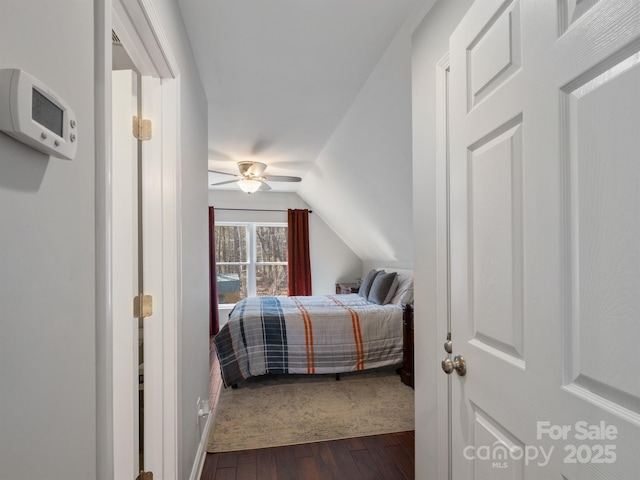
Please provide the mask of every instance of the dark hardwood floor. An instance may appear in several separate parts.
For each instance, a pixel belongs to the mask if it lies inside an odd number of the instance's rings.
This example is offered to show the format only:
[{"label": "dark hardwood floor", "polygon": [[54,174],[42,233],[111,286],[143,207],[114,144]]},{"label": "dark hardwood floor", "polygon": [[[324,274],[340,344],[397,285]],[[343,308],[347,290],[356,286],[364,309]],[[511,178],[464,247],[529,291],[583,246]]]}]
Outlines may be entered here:
[{"label": "dark hardwood floor", "polygon": [[414,479],[414,431],[331,441],[245,451],[207,454],[201,480],[244,480],[255,479],[284,480],[323,480],[327,479],[362,480],[397,480]]},{"label": "dark hardwood floor", "polygon": [[[262,449],[220,453],[207,453],[202,473],[201,480],[248,480],[252,479],[287,480],[377,480],[414,479],[415,451],[415,435],[414,431],[389,434]],[[211,342],[210,360],[211,400],[212,411],[215,406],[222,383],[216,353]]]}]

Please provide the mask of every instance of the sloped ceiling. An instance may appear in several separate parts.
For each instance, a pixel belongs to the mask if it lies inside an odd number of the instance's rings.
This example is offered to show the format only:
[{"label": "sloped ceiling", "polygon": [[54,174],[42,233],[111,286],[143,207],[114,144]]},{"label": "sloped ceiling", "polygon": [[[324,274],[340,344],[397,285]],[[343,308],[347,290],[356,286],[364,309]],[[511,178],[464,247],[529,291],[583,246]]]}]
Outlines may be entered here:
[{"label": "sloped ceiling", "polygon": [[399,35],[392,43],[320,154],[297,192],[305,201],[319,211],[325,220],[358,255],[366,263],[394,266],[412,266],[412,185],[410,40],[408,35]]},{"label": "sloped ceiling", "polygon": [[[209,104],[209,169],[236,173],[236,161],[256,160],[269,164],[267,174],[302,176],[302,183],[270,183],[275,191],[296,191],[363,260],[410,263],[411,253],[410,237],[411,223],[411,181],[410,44],[408,34],[398,34],[409,17],[422,14],[427,0],[334,0],[312,1],[288,0],[179,0]],[[209,183],[227,180],[231,177],[209,173]]]}]

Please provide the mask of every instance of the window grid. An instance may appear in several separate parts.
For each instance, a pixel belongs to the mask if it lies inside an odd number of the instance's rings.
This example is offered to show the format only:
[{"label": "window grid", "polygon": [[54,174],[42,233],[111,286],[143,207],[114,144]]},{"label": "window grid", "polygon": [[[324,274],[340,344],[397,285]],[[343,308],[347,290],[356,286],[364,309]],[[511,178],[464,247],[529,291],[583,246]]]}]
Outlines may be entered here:
[{"label": "window grid", "polygon": [[[278,271],[280,277],[284,276],[284,285],[281,281],[275,288],[275,291],[267,294],[275,294],[286,295],[286,279],[288,262],[286,261],[258,261],[258,236],[257,231],[262,227],[269,227],[284,228],[285,233],[283,240],[284,245],[280,245],[281,259],[283,255],[286,260],[286,232],[287,224],[280,222],[216,222],[215,227],[235,227],[244,228],[246,244],[244,250],[246,253],[246,258],[236,261],[227,261],[217,258],[216,261],[218,272],[229,270],[221,267],[231,267],[235,266],[239,267],[241,273],[243,266],[246,270],[246,296],[255,296],[259,295],[257,284],[257,271],[260,267],[269,266],[284,266],[284,273]],[[243,293],[236,294],[224,292],[225,288],[221,288],[221,279],[218,274],[219,303],[223,305],[237,302],[239,299],[244,297]]]}]

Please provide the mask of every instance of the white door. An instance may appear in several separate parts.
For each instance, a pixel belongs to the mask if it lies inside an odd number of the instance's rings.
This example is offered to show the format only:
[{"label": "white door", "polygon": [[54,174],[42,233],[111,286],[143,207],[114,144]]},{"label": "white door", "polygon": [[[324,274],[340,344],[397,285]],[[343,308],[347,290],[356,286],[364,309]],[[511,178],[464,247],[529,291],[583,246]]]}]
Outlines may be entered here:
[{"label": "white door", "polygon": [[[167,435],[174,435],[173,429],[165,432],[163,414],[174,411],[175,405],[163,376],[164,368],[174,360],[165,347],[163,304],[164,293],[163,270],[163,218],[161,122],[162,110],[161,79],[143,76],[139,79],[137,74],[129,69],[112,73],[112,144],[113,279],[113,347],[114,409],[114,459],[116,478],[135,478],[141,470],[153,472],[155,479],[165,478],[163,473],[173,471],[173,460],[164,457]],[[133,316],[133,300],[141,292],[152,297],[154,302],[152,314],[140,320]],[[152,125],[150,138],[140,142],[133,134],[133,116],[142,117]]]},{"label": "white door", "polygon": [[112,72],[112,195],[111,200],[112,222],[112,261],[113,359],[113,419],[114,479],[135,478],[139,471],[139,350],[138,319],[134,317],[133,300],[139,293],[139,281],[138,168],[138,141],[133,135],[133,117],[138,115],[138,82],[135,73],[129,70]]},{"label": "white door", "polygon": [[464,377],[452,372],[452,478],[457,479],[633,479],[640,470],[640,158],[640,2],[621,0],[476,0],[451,38],[450,47],[451,71],[451,327],[453,354],[465,357],[467,371]]}]

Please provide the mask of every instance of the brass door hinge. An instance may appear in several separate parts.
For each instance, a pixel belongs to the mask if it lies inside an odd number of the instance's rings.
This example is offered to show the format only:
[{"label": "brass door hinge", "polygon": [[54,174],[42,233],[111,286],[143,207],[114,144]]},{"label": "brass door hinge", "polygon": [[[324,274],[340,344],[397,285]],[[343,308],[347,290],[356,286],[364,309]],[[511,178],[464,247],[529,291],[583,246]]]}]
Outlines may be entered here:
[{"label": "brass door hinge", "polygon": [[152,139],[152,124],[151,120],[140,118],[134,115],[133,120],[133,133],[134,137],[140,141],[146,141]]},{"label": "brass door hinge", "polygon": [[143,318],[151,316],[153,313],[153,299],[151,295],[139,295],[133,298],[133,307],[134,317],[139,318]]},{"label": "brass door hinge", "polygon": [[141,471],[139,475],[136,478],[136,480],[153,480],[153,473],[151,472],[147,472]]}]

